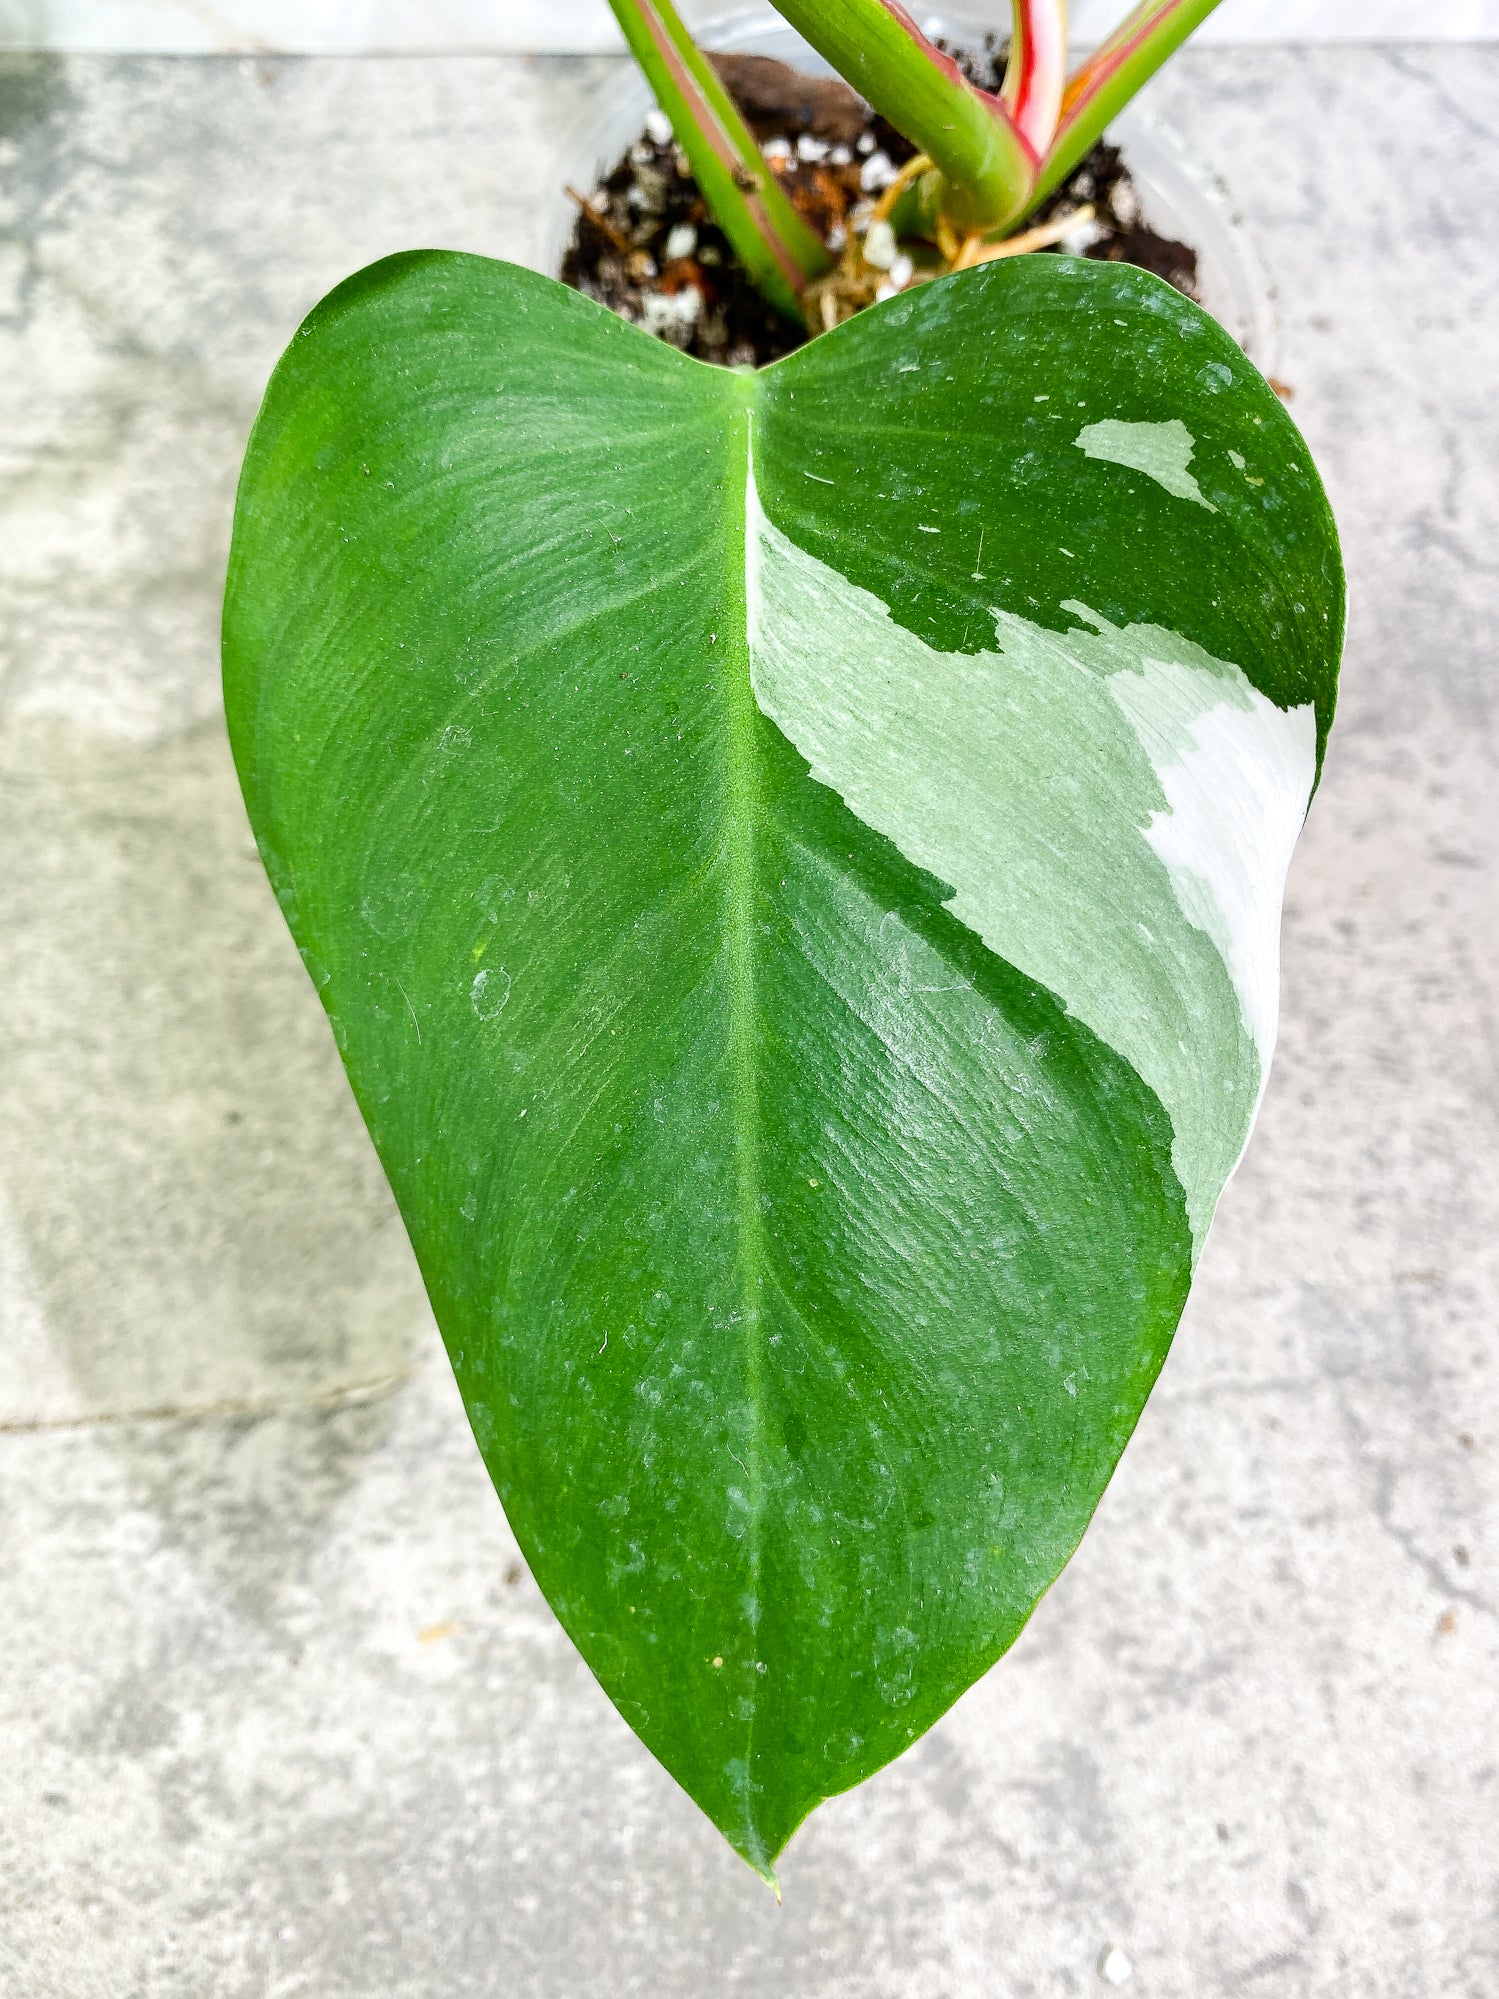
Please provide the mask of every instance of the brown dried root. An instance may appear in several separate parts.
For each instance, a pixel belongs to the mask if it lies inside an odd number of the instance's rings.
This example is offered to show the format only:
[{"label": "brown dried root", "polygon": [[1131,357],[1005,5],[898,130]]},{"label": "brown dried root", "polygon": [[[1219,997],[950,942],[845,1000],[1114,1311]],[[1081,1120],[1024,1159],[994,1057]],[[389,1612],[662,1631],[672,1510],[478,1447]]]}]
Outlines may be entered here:
[{"label": "brown dried root", "polygon": [[912,182],[933,168],[933,161],[924,154],[918,153],[903,165],[881,194],[870,219],[874,221],[888,219],[901,195]]},{"label": "brown dried root", "polygon": [[952,270],[962,270],[983,263],[1048,248],[1064,239],[1076,229],[1094,220],[1096,211],[1091,202],[1019,235],[996,241],[987,241],[981,233],[970,234],[950,264]]},{"label": "brown dried root", "polygon": [[594,207],[591,201],[570,184],[565,184],[565,194],[576,204],[582,215],[610,244],[623,255],[628,256],[634,253],[636,246],[616,228],[609,218]]},{"label": "brown dried root", "polygon": [[[1085,204],[1019,235],[991,242],[978,232],[961,239],[945,220],[938,224],[939,264],[918,267],[907,283],[912,285],[983,263],[1049,248],[1096,218],[1093,204]],[[864,255],[868,230],[862,237],[851,233],[838,265],[828,275],[808,286],[802,295],[807,324],[813,334],[830,330],[874,302],[887,270],[870,264]],[[931,165],[919,155],[885,191],[868,219],[868,226],[887,219],[902,188]]]},{"label": "brown dried root", "polygon": [[809,330],[814,334],[829,331],[873,302],[886,273],[863,262],[861,245],[852,239],[839,264],[832,271],[803,290],[802,303]]}]

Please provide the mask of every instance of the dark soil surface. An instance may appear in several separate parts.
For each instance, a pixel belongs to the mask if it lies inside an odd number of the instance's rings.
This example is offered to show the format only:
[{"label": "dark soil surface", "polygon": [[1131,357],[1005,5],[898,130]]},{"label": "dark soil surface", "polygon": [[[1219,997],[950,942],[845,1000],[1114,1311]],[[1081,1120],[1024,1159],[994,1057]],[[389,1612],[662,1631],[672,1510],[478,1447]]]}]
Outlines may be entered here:
[{"label": "dark soil surface", "polygon": [[[564,281],[699,359],[731,365],[763,365],[801,344],[809,336],[782,319],[763,301],[707,211],[686,161],[657,113],[652,125],[594,190],[576,191],[580,217],[561,269]],[[836,255],[859,232],[883,187],[915,149],[838,79],[806,76],[763,57],[711,56],[769,159],[783,189]],[[1144,267],[1196,299],[1197,254],[1147,228],[1133,183],[1117,149],[1103,142],[1024,224],[1026,230],[1090,207],[1094,214],[1055,249]],[[1003,75],[1004,45],[991,38],[981,52],[954,51],[980,87],[996,90]]]}]

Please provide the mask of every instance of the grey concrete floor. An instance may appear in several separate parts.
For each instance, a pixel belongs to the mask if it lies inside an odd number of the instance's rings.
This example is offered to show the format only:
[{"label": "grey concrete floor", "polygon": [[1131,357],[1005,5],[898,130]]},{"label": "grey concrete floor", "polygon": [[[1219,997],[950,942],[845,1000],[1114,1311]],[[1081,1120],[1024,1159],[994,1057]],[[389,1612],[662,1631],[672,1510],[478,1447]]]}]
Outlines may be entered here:
[{"label": "grey concrete floor", "polygon": [[394,248],[434,242],[533,260],[557,131],[577,120],[607,64],[556,60],[285,62],[0,58],[0,1991],[9,1999],[576,1999],[727,1993],[760,1999],[1016,1999],[1101,1991],[1100,1954],[1122,1951],[1141,1999],[1492,1999],[1499,1990],[1499,788],[1499,277],[1482,197],[1499,167],[1499,50],[1193,52],[1155,90],[1155,107],[1236,189],[1279,290],[1285,374],[1343,523],[1354,597],[1341,723],[1290,888],[1281,1058],[1251,1156],[1225,1201],[1175,1353],[1089,1538],[1013,1653],[896,1767],[817,1814],[789,1851],[779,1909],[638,1745],[572,1653],[526,1574],[474,1451],[414,1271],[313,998],[254,861],[222,736],[216,679],[217,604],[237,460],[267,372],[303,310],[350,269]]}]

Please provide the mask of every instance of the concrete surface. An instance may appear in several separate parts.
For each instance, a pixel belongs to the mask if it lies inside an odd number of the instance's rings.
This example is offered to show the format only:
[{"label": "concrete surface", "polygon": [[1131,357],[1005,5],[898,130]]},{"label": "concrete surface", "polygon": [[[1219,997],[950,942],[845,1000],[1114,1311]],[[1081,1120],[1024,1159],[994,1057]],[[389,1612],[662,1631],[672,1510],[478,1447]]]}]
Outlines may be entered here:
[{"label": "concrete surface", "polygon": [[214,629],[236,461],[266,373],[303,310],[348,270],[387,250],[434,241],[527,258],[557,122],[576,119],[604,65],[577,61],[198,62],[7,58],[0,71],[0,1989],[8,1999],[696,1999],[1037,1999],[1107,1990],[1100,1964],[1148,1999],[1492,1999],[1499,1990],[1499,1066],[1495,626],[1499,626],[1499,277],[1481,192],[1496,176],[1499,50],[1194,53],[1155,98],[1239,192],[1280,288],[1286,373],[1343,523],[1355,595],[1342,722],[1291,887],[1282,1054],[1253,1153],[1225,1203],[1176,1352],[1084,1548],[1011,1656],[899,1765],[817,1815],[788,1853],[779,1909],[627,1732],[572,1653],[524,1572],[481,1467],[315,1001],[253,861],[219,726]]},{"label": "concrete surface", "polygon": [[[223,0],[0,0],[0,47],[204,54],[277,50],[326,54],[575,51],[617,50],[624,47],[606,0],[433,0]],[[1210,41],[1357,40],[1473,40],[1499,36],[1499,0],[1224,0],[1198,33]],[[1126,12],[1126,0],[1070,0],[1069,18],[1075,37],[1101,39]],[[1007,0],[944,0],[935,12],[1007,27],[1011,16]],[[679,11],[692,28],[743,11],[743,0],[680,0]],[[924,24],[935,11],[929,6],[917,10]]]}]

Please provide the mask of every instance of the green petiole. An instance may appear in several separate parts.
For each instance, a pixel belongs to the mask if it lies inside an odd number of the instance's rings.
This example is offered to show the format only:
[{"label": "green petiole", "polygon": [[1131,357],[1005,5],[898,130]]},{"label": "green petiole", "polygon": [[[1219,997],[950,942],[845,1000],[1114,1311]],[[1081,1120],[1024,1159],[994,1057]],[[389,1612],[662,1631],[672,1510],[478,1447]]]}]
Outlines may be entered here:
[{"label": "green petiole", "polygon": [[922,211],[936,207],[962,229],[998,226],[1022,214],[1039,167],[1040,153],[1025,137],[1005,104],[969,83],[953,59],[936,50],[897,0],[778,0],[778,10],[835,69],[933,162],[941,182],[923,191]]},{"label": "green petiole", "polygon": [[[1219,0],[1143,0],[1069,80],[1065,0],[1012,0],[1013,35],[1003,88],[994,96],[969,82],[956,62],[930,44],[899,0],[776,0],[781,13],[869,103],[912,141],[929,166],[914,176],[889,217],[898,234],[929,236],[954,257],[954,242],[981,234],[990,241],[1013,230],[1085,157],[1114,117],[1216,6]],[[804,288],[833,268],[828,251],[788,200],[721,82],[695,46],[669,0],[609,0],[628,41],[688,157],[705,201],[762,293],[786,318],[801,319]]]},{"label": "green petiole", "polygon": [[1082,162],[1112,120],[1214,9],[1220,0],[1144,0],[1080,67],[1067,83],[1056,133],[1032,194],[1030,206],[1038,204]]},{"label": "green petiole", "polygon": [[804,285],[831,268],[832,260],[816,233],[803,221],[777,184],[772,171],[719,79],[696,47],[669,0],[610,0],[611,7],[687,158],[708,207],[764,297],[788,319],[802,322],[800,295]]}]

